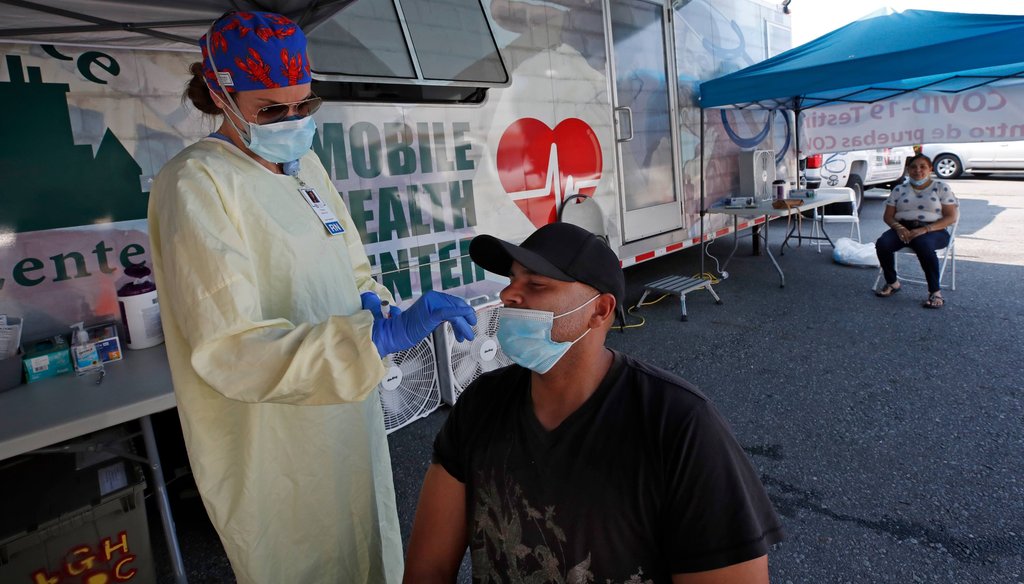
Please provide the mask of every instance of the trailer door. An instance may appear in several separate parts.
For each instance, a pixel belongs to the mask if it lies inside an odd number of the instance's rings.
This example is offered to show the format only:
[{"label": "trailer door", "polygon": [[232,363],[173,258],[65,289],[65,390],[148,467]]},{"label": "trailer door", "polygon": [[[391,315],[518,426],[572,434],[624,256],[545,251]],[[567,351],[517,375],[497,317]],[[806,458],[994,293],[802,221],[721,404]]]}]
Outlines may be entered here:
[{"label": "trailer door", "polygon": [[681,198],[678,192],[678,174],[674,79],[669,73],[671,41],[668,10],[664,3],[644,0],[605,0],[606,25],[611,39],[613,99],[617,146],[617,160],[625,242],[632,241],[682,227]]}]

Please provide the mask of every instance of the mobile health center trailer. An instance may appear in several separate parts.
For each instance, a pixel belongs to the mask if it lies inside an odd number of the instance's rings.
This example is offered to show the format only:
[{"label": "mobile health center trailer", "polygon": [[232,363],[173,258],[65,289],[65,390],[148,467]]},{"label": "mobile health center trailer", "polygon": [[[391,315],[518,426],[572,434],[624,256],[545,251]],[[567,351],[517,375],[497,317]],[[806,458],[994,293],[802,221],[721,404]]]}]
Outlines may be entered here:
[{"label": "mobile health center trailer", "polygon": [[724,216],[703,216],[702,209],[738,191],[743,150],[773,150],[777,176],[796,177],[790,118],[770,111],[723,111],[705,116],[697,103],[699,83],[752,64],[790,48],[788,18],[777,3],[759,0],[273,0],[263,2],[196,0],[168,3],[145,0],[0,0],[6,17],[0,27],[0,102],[9,113],[1,128],[0,163],[6,183],[0,215],[0,312],[24,317],[26,340],[64,331],[70,323],[118,316],[115,291],[126,267],[148,260],[145,214],[150,183],[163,164],[183,148],[216,128],[181,99],[189,64],[200,59],[196,41],[214,19],[228,9],[274,10],[289,15],[308,32],[315,92],[325,98],[313,145],[347,204],[379,279],[405,302],[432,288],[454,293],[481,307],[480,335],[472,345],[456,346],[443,334],[398,357],[380,392],[391,430],[433,410],[442,395],[451,402],[471,378],[503,361],[493,337],[493,307],[503,283],[470,262],[467,245],[480,232],[516,241],[561,215],[605,236],[625,267],[729,233],[732,227]]}]

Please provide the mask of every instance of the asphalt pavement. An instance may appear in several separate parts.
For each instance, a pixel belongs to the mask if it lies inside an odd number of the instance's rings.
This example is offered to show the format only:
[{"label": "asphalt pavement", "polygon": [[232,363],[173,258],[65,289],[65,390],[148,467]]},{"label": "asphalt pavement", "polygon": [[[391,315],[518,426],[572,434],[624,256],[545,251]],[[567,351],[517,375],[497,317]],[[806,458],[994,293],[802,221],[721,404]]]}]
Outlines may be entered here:
[{"label": "asphalt pavement", "polygon": [[[876,299],[871,290],[878,270],[841,266],[832,261],[831,248],[803,244],[777,256],[787,279],[784,288],[767,256],[752,256],[749,232],[744,233],[726,278],[715,286],[723,305],[701,290],[687,296],[689,320],[681,323],[675,297],[638,310],[644,326],[610,334],[608,344],[693,381],[717,404],[755,465],[784,523],[787,538],[769,553],[771,576],[774,583],[1024,583],[1024,383],[1021,371],[1024,337],[1024,177],[1007,176],[953,181],[963,207],[957,243],[956,290],[945,290],[946,306],[939,310],[924,310],[925,287],[908,285],[894,298]],[[172,486],[173,502],[191,582],[231,582],[230,569],[186,476]],[[390,445],[403,538],[407,541],[422,475],[430,461],[431,442],[449,412],[443,407],[426,418],[390,435]],[[628,301],[635,304],[646,284],[666,275],[693,275],[701,271],[701,250],[688,249],[627,269]],[[882,231],[882,199],[866,199],[862,211],[863,242],[872,242]],[[158,568],[166,571],[166,556],[155,520],[150,522]],[[732,245],[731,235],[711,245],[708,252],[723,261]],[[777,254],[784,224],[771,227],[772,252]],[[705,256],[703,270],[718,273],[714,259]],[[829,235],[843,236],[846,227],[834,226]],[[459,582],[470,581],[464,568]]]}]

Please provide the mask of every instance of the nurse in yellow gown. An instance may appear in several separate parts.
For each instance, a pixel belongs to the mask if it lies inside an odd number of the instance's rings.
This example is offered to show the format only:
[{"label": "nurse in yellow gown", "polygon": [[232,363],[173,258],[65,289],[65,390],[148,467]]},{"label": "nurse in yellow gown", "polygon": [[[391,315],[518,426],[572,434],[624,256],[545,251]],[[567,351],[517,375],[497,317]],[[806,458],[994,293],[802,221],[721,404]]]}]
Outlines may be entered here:
[{"label": "nurse in yellow gown", "polygon": [[473,310],[460,299],[431,291],[404,313],[380,314],[380,300],[393,301],[387,289],[374,281],[361,241],[342,200],[310,146],[315,126],[310,116],[320,105],[312,94],[303,32],[287,18],[272,13],[234,12],[219,18],[200,41],[204,62],[193,65],[187,96],[204,113],[225,116],[218,131],[181,152],[165,165],[154,182],[149,205],[149,227],[167,347],[183,433],[196,483],[240,583],[376,583],[401,581],[403,560],[388,448],[379,399],[373,391],[385,373],[381,356],[414,345],[443,321],[450,322],[462,338],[472,337]]}]

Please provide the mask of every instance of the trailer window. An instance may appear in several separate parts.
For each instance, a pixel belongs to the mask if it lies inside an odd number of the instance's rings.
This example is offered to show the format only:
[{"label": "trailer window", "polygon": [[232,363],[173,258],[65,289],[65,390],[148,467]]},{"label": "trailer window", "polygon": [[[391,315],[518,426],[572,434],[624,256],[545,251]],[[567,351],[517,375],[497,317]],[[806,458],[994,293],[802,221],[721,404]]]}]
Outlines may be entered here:
[{"label": "trailer window", "polygon": [[347,82],[363,84],[390,84],[489,87],[506,85],[509,79],[480,0],[355,0],[307,32],[313,76],[320,81]]},{"label": "trailer window", "polygon": [[314,73],[368,77],[415,79],[415,72],[395,7],[391,0],[359,0],[348,5],[329,20],[315,27],[308,35],[310,58]]},{"label": "trailer window", "polygon": [[791,48],[791,32],[789,28],[783,25],[765,21],[765,59],[773,57]]},{"label": "trailer window", "polygon": [[413,43],[424,76],[429,79],[495,83],[505,83],[507,76],[486,19],[478,0],[401,0],[402,5]]}]

